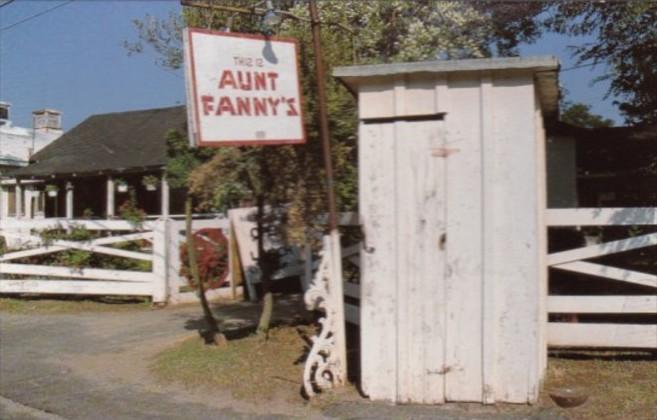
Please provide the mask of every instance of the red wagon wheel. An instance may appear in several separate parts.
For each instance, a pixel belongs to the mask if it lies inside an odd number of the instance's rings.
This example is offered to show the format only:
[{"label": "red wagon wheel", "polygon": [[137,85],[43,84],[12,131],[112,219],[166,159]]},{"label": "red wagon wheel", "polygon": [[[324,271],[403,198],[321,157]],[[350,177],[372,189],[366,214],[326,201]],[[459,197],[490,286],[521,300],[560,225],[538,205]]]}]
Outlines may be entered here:
[{"label": "red wagon wheel", "polygon": [[[193,234],[193,238],[196,251],[200,277],[207,289],[215,289],[221,287],[226,283],[229,269],[228,264],[228,250],[229,244],[221,229],[209,228],[205,228],[197,231]],[[189,261],[187,249],[187,244],[183,243],[180,248],[181,264],[181,275],[187,278],[189,284],[195,288],[199,287],[193,281],[189,267]]]}]

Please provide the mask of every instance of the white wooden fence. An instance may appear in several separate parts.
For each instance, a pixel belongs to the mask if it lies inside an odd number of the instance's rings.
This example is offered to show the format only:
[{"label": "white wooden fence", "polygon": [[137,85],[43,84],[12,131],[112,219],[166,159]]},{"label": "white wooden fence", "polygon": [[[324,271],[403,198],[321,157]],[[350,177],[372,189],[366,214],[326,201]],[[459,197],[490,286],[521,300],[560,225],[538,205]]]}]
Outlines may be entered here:
[{"label": "white wooden fence", "polygon": [[[165,219],[146,221],[137,226],[122,220],[83,220],[61,219],[25,220],[7,219],[0,221],[0,233],[16,250],[11,249],[0,257],[0,293],[11,294],[66,294],[148,296],[155,302],[167,302],[178,303],[197,299],[193,291],[180,291],[188,283],[180,275],[180,244],[185,241],[185,221]],[[132,260],[150,262],[150,271],[103,269],[86,267],[78,268],[19,262],[26,259],[70,250],[79,250]],[[38,235],[38,231],[55,230],[69,230],[79,228],[102,234],[97,238],[85,241],[59,240],[45,241]],[[193,229],[222,228],[227,236],[229,225],[225,219],[194,220]],[[138,241],[142,244],[138,251],[115,248],[114,245]],[[209,291],[210,297],[221,292]]]},{"label": "white wooden fence", "polygon": [[[657,315],[657,275],[619,268],[586,261],[588,259],[657,245],[657,232],[604,243],[594,244],[578,248],[553,253],[548,256],[548,265],[556,269],[638,285],[652,287],[656,292],[649,295],[583,296],[548,296],[547,309],[549,313],[588,314],[650,314]],[[590,347],[657,348],[657,325],[648,324],[548,322],[548,345],[559,347]],[[549,227],[584,226],[657,226],[657,208],[579,208],[575,209],[548,209],[547,214],[547,223]],[[657,261],[657,249],[654,254]]]},{"label": "white wooden fence", "polygon": [[[558,252],[548,255],[548,265],[556,269],[643,286],[654,288],[655,292],[649,295],[550,295],[547,299],[547,312],[554,314],[647,314],[657,315],[657,275],[583,261],[592,258],[657,245],[657,232],[619,240]],[[548,332],[548,345],[555,347],[657,348],[657,325],[649,324],[558,322],[549,322],[547,326]],[[547,223],[548,227],[597,226],[657,226],[657,208],[579,208],[575,209],[547,209]],[[342,249],[342,259],[359,266],[360,243]],[[345,304],[345,314],[347,322],[359,325],[359,308],[348,300]],[[360,284],[344,282],[344,293],[347,298],[360,300]],[[357,224],[357,216],[351,216],[353,220],[348,225]],[[655,250],[655,260],[657,260],[657,250]]]}]

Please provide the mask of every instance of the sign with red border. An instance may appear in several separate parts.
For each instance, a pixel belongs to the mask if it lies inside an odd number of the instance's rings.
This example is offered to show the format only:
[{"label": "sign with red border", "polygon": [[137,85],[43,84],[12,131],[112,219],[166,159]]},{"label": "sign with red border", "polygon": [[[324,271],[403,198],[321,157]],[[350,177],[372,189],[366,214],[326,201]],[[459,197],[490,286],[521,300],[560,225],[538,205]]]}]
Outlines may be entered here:
[{"label": "sign with red border", "polygon": [[205,147],[296,144],[305,142],[300,83],[297,56],[297,41],[291,38],[269,37],[251,34],[231,33],[194,28],[185,28],[183,33],[189,134],[191,145]]}]

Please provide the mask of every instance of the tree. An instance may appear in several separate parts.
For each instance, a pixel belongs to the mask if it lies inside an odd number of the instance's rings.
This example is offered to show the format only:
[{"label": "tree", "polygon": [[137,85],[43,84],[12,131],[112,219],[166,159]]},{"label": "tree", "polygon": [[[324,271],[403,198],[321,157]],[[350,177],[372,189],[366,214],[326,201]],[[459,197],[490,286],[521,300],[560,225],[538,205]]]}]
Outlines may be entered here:
[{"label": "tree", "polygon": [[[299,39],[301,79],[305,109],[307,145],[299,146],[221,148],[190,174],[187,185],[201,207],[209,209],[224,209],[232,207],[245,198],[254,198],[258,205],[258,230],[264,302],[259,331],[266,334],[273,304],[269,277],[276,262],[262,250],[262,236],[268,225],[283,226],[282,234],[291,242],[303,242],[310,227],[316,226],[319,214],[325,212],[326,186],[324,182],[321,146],[318,137],[316,83],[307,2],[298,0],[277,1],[277,6],[301,18],[283,20],[276,32]],[[503,8],[493,7],[488,11],[476,3],[424,0],[410,1],[400,0],[376,1],[344,0],[325,0],[318,3],[323,24],[322,41],[328,76],[333,65],[426,60],[431,59],[484,57],[492,54],[496,41],[498,52],[512,53],[517,44],[513,33],[501,31],[500,22],[494,22],[492,17],[503,13]],[[142,52],[147,44],[153,47],[159,57],[158,64],[173,70],[182,65],[179,31],[184,25],[223,29],[229,27],[236,32],[257,32],[260,28],[260,17],[219,11],[185,8],[182,17],[171,16],[166,21],[149,17],[135,22],[139,40],[125,45],[132,54]],[[344,211],[356,208],[357,187],[356,112],[354,99],[332,76],[323,81],[327,88],[332,158],[335,170],[338,208]],[[264,206],[286,208],[284,219],[266,220]],[[505,18],[521,27],[528,27],[533,21],[525,15],[510,13]],[[219,4],[236,7],[253,7],[252,2],[241,0],[225,0]],[[530,28],[521,36],[530,37],[536,32]]]},{"label": "tree", "polygon": [[627,123],[657,123],[657,65],[657,58],[657,1],[622,1],[607,2],[599,1],[577,2],[553,2],[542,23],[546,30],[573,35],[593,35],[595,40],[573,48],[573,52],[581,64],[589,63],[594,64],[602,63],[606,65],[608,73],[600,78],[611,81],[609,92],[618,98],[615,102],[625,117]]},{"label": "tree", "polygon": [[605,118],[599,115],[591,113],[591,106],[583,103],[567,103],[563,106],[562,106],[560,119],[561,121],[578,127],[587,128],[595,128],[610,127],[614,125],[614,122],[610,119]]},{"label": "tree", "polygon": [[[226,338],[220,331],[217,321],[213,315],[206,296],[205,282],[210,279],[200,277],[198,265],[196,243],[192,230],[193,196],[186,192],[185,199],[185,222],[187,252],[189,268],[193,285],[197,287],[200,301],[207,326],[206,330],[200,330],[200,334],[207,344],[221,345],[226,343]],[[171,187],[185,189],[187,188],[189,175],[202,161],[206,160],[210,152],[204,149],[189,149],[186,136],[174,130],[167,133],[168,161],[166,170],[168,181]]]}]

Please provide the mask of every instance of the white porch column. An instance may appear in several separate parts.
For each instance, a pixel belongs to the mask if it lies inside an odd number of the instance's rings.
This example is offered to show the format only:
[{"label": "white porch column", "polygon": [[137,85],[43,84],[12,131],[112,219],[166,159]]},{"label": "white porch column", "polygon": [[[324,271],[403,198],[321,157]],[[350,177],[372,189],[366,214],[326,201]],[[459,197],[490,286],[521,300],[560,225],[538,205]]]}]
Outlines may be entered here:
[{"label": "white porch column", "polygon": [[0,219],[6,219],[8,216],[8,208],[9,210],[8,201],[8,193],[5,187],[0,188]]},{"label": "white porch column", "polygon": [[115,215],[115,184],[114,180],[112,176],[108,176],[107,181],[107,185],[106,208],[106,218],[113,218]]},{"label": "white porch column", "polygon": [[25,216],[28,220],[33,218],[33,214],[32,210],[33,208],[32,204],[33,196],[32,186],[28,186],[24,191],[25,212]]},{"label": "white porch column", "polygon": [[23,201],[23,190],[19,179],[16,180],[15,193],[15,209],[16,207],[15,216],[17,218],[21,218],[23,213],[22,211]]},{"label": "white porch column", "polygon": [[166,174],[163,174],[161,180],[161,215],[168,218],[170,209],[170,195],[169,186]]},{"label": "white porch column", "polygon": [[73,219],[73,206],[74,192],[73,185],[71,182],[67,182],[66,187],[66,218],[69,219]]}]

